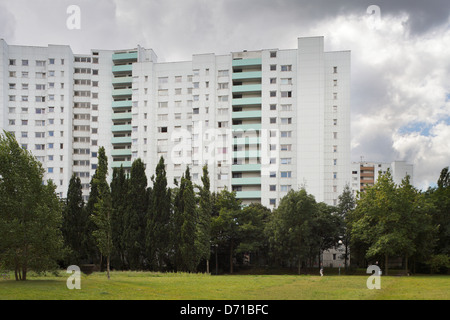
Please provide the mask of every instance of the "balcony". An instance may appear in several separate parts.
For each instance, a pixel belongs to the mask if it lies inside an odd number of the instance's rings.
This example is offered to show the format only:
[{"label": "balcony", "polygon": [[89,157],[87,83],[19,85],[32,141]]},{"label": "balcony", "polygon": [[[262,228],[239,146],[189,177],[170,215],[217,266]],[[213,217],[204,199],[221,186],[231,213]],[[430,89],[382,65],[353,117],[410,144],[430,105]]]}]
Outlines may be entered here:
[{"label": "balcony", "polygon": [[237,72],[232,74],[232,80],[236,80],[253,79],[261,79],[262,77],[262,72],[260,71],[252,71],[248,72]]},{"label": "balcony", "polygon": [[113,132],[130,131],[132,130],[132,126],[130,125],[113,125],[111,131]]},{"label": "balcony", "polygon": [[127,96],[131,96],[132,94],[132,90],[131,88],[127,88],[125,89],[115,89],[112,91],[112,95],[115,99],[116,98]]},{"label": "balcony", "polygon": [[122,108],[127,107],[131,108],[132,106],[132,101],[130,100],[127,100],[123,101],[113,101],[112,104],[112,108]]},{"label": "balcony", "polygon": [[112,67],[112,71],[114,74],[127,73],[132,73],[132,64],[128,64],[126,65],[120,65],[114,66]]},{"label": "balcony", "polygon": [[112,150],[111,151],[111,156],[131,156],[131,149],[114,149]]},{"label": "balcony", "polygon": [[114,137],[112,138],[111,139],[111,143],[114,144],[131,144],[132,140],[131,137]]},{"label": "balcony", "polygon": [[121,77],[113,78],[112,83],[115,87],[117,85],[121,85],[132,84],[132,77],[126,76],[125,77]]},{"label": "balcony", "polygon": [[137,61],[138,55],[138,53],[136,52],[127,52],[125,53],[115,53],[112,55],[112,59],[113,61],[122,62],[130,62]]},{"label": "balcony", "polygon": [[232,125],[232,130],[235,131],[257,131],[261,130],[261,124],[256,123],[254,124],[248,124]]},{"label": "balcony", "polygon": [[233,67],[252,66],[257,66],[262,64],[262,59],[260,58],[255,58],[251,59],[240,59],[232,60],[232,65]]},{"label": "balcony", "polygon": [[240,98],[232,99],[232,104],[233,106],[250,105],[261,105],[262,101],[262,98],[260,97],[253,97],[249,98]]},{"label": "balcony", "polygon": [[261,110],[253,110],[251,111],[246,111],[232,112],[232,119],[246,119],[257,118],[261,118],[262,114]]},{"label": "balcony", "polygon": [[260,185],[261,183],[261,178],[259,177],[249,177],[245,178],[232,178],[231,184],[234,185]]},{"label": "balcony", "polygon": [[260,144],[260,137],[243,137],[241,138],[234,138],[233,141],[233,145],[255,145]]},{"label": "balcony", "polygon": [[261,197],[261,191],[239,191],[237,192],[236,193],[236,198],[241,199],[260,199]]},{"label": "balcony", "polygon": [[112,168],[120,168],[122,166],[125,168],[131,168],[132,163],[130,162],[132,161],[113,161],[111,165]]},{"label": "balcony", "polygon": [[262,85],[260,84],[252,84],[248,85],[242,85],[232,86],[232,92],[235,93],[255,92],[261,92],[262,90]]},{"label": "balcony", "polygon": [[232,165],[232,172],[256,172],[261,170],[261,164],[245,164],[241,165]]},{"label": "balcony", "polygon": [[129,112],[124,112],[120,113],[113,113],[112,116],[112,120],[131,120],[132,118],[132,114]]},{"label": "balcony", "polygon": [[232,155],[233,158],[260,158],[261,156],[261,151],[259,150],[245,150],[241,151],[234,151]]}]

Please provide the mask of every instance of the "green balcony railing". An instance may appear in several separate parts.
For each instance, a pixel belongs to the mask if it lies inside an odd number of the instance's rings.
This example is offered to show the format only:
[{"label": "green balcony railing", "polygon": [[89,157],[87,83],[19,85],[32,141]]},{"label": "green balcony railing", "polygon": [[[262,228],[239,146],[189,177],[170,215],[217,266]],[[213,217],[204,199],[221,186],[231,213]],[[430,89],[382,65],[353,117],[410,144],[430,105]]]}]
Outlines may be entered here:
[{"label": "green balcony railing", "polygon": [[249,59],[240,59],[232,60],[232,65],[233,67],[242,66],[254,66],[261,65],[262,63],[262,59],[260,58],[251,58]]},{"label": "green balcony railing", "polygon": [[232,118],[235,119],[244,119],[257,118],[261,118],[262,114],[261,110],[253,110],[249,111],[246,111],[232,112]]},{"label": "green balcony railing", "polygon": [[238,98],[232,99],[232,104],[233,106],[250,105],[260,105],[262,102],[262,98],[260,97],[251,97],[247,98]]},{"label": "green balcony railing", "polygon": [[254,79],[261,79],[262,77],[262,72],[260,71],[251,71],[247,72],[236,72],[232,74],[232,79],[235,80]]},{"label": "green balcony railing", "polygon": [[131,144],[132,140],[131,137],[112,137],[111,139],[111,143],[114,144]]},{"label": "green balcony railing", "polygon": [[245,178],[232,178],[231,184],[234,185],[260,185],[261,183],[261,178],[259,177],[249,177]]},{"label": "green balcony railing", "polygon": [[112,120],[131,120],[132,118],[132,114],[129,112],[124,112],[120,113],[113,113],[112,116]]},{"label": "green balcony railing", "polygon": [[261,151],[259,150],[244,150],[242,151],[233,151],[233,155],[232,153],[233,158],[260,158],[261,156]]},{"label": "green balcony railing", "polygon": [[255,123],[257,124],[248,124],[232,125],[232,130],[235,131],[257,131],[261,130],[261,124]]},{"label": "green balcony railing", "polygon": [[112,150],[111,151],[111,156],[131,156],[131,149],[114,149]]},{"label": "green balcony railing", "polygon": [[111,127],[111,131],[113,132],[130,131],[132,130],[132,126],[130,125],[114,125]]},{"label": "green balcony railing", "polygon": [[241,85],[233,86],[232,88],[232,92],[235,93],[255,92],[260,92],[262,89],[262,85],[260,84],[252,84],[250,85]]},{"label": "green balcony railing", "polygon": [[116,53],[112,55],[112,60],[115,61],[128,61],[137,60],[138,56],[137,52],[128,52],[126,53]]},{"label": "green balcony railing", "polygon": [[112,108],[117,108],[132,107],[132,101],[130,100],[127,100],[123,101],[113,101],[112,104]]},{"label": "green balcony railing", "polygon": [[236,193],[236,198],[241,199],[260,199],[261,197],[261,191],[239,191],[237,192]]},{"label": "green balcony railing", "polygon": [[126,65],[121,65],[113,66],[112,68],[112,72],[115,73],[131,73],[132,71],[132,64],[128,64]]},{"label": "green balcony railing", "polygon": [[261,164],[244,164],[242,165],[232,165],[232,172],[253,172],[260,171],[261,169]]},{"label": "green balcony railing", "polygon": [[131,88],[127,88],[125,89],[113,89],[112,94],[113,97],[126,96],[131,96],[132,94],[132,90]]},{"label": "green balcony railing", "polygon": [[132,164],[132,162],[130,161],[114,161],[111,163],[111,167],[114,168],[120,168],[122,166],[125,168],[130,168]]}]

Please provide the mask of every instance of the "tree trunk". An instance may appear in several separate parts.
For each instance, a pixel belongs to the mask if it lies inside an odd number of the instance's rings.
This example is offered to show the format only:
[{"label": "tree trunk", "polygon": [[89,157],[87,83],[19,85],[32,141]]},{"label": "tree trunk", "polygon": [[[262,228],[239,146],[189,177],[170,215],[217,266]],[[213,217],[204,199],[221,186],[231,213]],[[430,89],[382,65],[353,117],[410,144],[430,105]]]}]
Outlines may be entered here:
[{"label": "tree trunk", "polygon": [[110,278],[110,255],[108,255],[107,258],[107,277],[109,281]]},{"label": "tree trunk", "polygon": [[230,246],[230,273],[233,273],[233,241],[231,241]]},{"label": "tree trunk", "polygon": [[388,273],[388,256],[389,255],[385,254],[385,274],[387,277]]},{"label": "tree trunk", "polygon": [[407,273],[408,269],[408,257],[409,256],[405,255],[405,270]]},{"label": "tree trunk", "polygon": [[302,274],[301,273],[301,263],[300,254],[298,257],[298,275]]},{"label": "tree trunk", "polygon": [[209,259],[207,259],[206,262],[206,273],[209,274]]}]

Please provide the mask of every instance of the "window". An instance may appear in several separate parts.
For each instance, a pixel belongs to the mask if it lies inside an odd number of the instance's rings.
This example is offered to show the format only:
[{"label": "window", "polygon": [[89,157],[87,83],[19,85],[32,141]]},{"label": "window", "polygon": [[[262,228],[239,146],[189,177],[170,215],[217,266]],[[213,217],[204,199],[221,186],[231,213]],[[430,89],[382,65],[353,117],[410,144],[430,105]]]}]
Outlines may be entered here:
[{"label": "window", "polygon": [[281,158],[281,164],[291,164],[291,158]]},{"label": "window", "polygon": [[276,199],[273,199],[273,198],[269,200],[270,205],[271,205],[275,206],[276,204]]},{"label": "window", "polygon": [[218,85],[218,89],[228,89],[229,85],[227,81],[226,83],[219,83]]},{"label": "window", "polygon": [[166,127],[158,127],[158,132],[163,133],[167,133],[168,132],[168,128]]},{"label": "window", "polygon": [[51,65],[55,64],[55,59],[54,58],[50,58],[49,60],[49,64]]},{"label": "window", "polygon": [[275,51],[270,51],[270,58],[276,58],[277,56],[277,52]]},{"label": "window", "polygon": [[283,151],[291,151],[291,146],[293,145],[289,144],[284,144],[280,145],[280,150]]},{"label": "window", "polygon": [[229,76],[229,71],[227,70],[219,70],[218,72],[218,76]]},{"label": "window", "polygon": [[291,178],[291,171],[281,171],[281,178]]},{"label": "window", "polygon": [[287,192],[291,190],[291,185],[280,185],[280,191],[283,192]]},{"label": "window", "polygon": [[282,65],[281,67],[281,71],[285,72],[286,71],[292,71],[292,65]]},{"label": "window", "polygon": [[276,97],[276,91],[270,91],[270,97]]},{"label": "window", "polygon": [[281,124],[292,124],[292,118],[281,118]]},{"label": "window", "polygon": [[270,71],[276,71],[277,67],[277,66],[275,63],[274,65],[270,65]]},{"label": "window", "polygon": [[270,178],[276,178],[276,173],[277,172],[274,171],[270,172]]},{"label": "window", "polygon": [[337,71],[337,66],[334,66],[333,69],[333,73],[335,73],[336,75]]},{"label": "window", "polygon": [[281,97],[292,97],[292,91],[281,91]]},{"label": "window", "polygon": [[276,191],[276,185],[270,185],[269,188],[270,191]]},{"label": "window", "polygon": [[53,167],[49,167],[48,169],[48,173],[53,173]]},{"label": "window", "polygon": [[16,65],[16,60],[14,59],[10,59],[9,61],[9,65],[12,66]]},{"label": "window", "polygon": [[270,78],[270,84],[276,84],[277,83],[276,80],[278,79],[274,78]]},{"label": "window", "polygon": [[270,117],[270,122],[271,124],[275,124],[276,122],[277,117],[276,119],[276,117],[272,117],[271,119]]},{"label": "window", "polygon": [[291,137],[292,135],[292,131],[281,131],[281,137]]},{"label": "window", "polygon": [[270,110],[276,110],[277,109],[277,105],[275,104],[270,104]]},{"label": "window", "polygon": [[292,78],[281,78],[281,85],[292,85]]}]

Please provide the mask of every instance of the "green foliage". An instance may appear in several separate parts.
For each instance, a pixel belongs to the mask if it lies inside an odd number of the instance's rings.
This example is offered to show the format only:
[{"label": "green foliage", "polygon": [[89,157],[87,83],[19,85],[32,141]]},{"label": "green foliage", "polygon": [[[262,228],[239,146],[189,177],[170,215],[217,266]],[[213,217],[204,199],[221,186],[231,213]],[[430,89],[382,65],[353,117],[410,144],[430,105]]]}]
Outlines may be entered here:
[{"label": "green foliage", "polygon": [[62,259],[64,253],[63,244],[64,240],[61,232],[62,216],[62,209],[61,204],[55,193],[55,185],[50,181],[43,183],[43,170],[40,163],[36,160],[30,152],[19,147],[17,142],[12,134],[4,132],[4,136],[0,134],[0,263],[3,267],[14,271],[16,280],[26,280],[27,272],[31,270],[38,272],[57,268],[57,260]]}]

